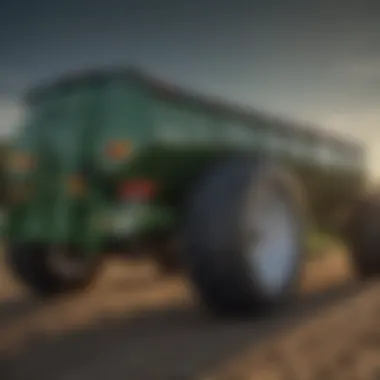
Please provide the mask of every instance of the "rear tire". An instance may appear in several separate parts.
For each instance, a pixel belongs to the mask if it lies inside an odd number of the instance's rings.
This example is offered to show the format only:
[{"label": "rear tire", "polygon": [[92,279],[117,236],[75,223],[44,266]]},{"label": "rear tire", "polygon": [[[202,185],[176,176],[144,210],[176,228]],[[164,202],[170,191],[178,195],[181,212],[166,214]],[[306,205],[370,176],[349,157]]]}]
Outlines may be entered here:
[{"label": "rear tire", "polygon": [[[33,293],[39,296],[46,297],[51,297],[70,292],[83,291],[93,283],[101,267],[102,261],[100,258],[93,258],[77,263],[76,268],[73,260],[71,272],[68,264],[65,270],[64,263],[58,265],[52,262],[52,253],[47,247],[37,244],[29,244],[10,248],[7,253],[9,266],[13,272],[28,288]],[[64,260],[69,264],[68,260]]]},{"label": "rear tire", "polygon": [[[267,310],[289,299],[298,285],[298,280],[303,258],[305,235],[305,204],[302,191],[294,177],[270,164],[256,158],[244,157],[229,160],[215,167],[196,187],[187,207],[186,223],[183,236],[183,259],[190,278],[198,292],[202,303],[210,310],[219,314],[231,314]],[[288,230],[288,235],[282,231],[257,231],[250,229],[248,221],[251,216],[258,215],[261,206],[271,208],[271,202],[260,201],[260,197],[270,194],[275,195],[272,203],[279,201],[278,211],[282,209],[289,217],[285,221],[282,230]],[[275,226],[277,220],[273,219],[268,225],[268,230]],[[273,242],[288,246],[288,251],[284,250],[284,246],[269,245]],[[251,206],[256,207],[255,213],[252,212]],[[280,211],[276,219],[281,219]],[[257,233],[263,236],[251,236]]]},{"label": "rear tire", "polygon": [[354,207],[345,228],[346,241],[351,253],[351,257],[354,268],[359,278],[364,279],[370,278],[380,274],[380,197],[377,195],[372,195],[361,199]]}]

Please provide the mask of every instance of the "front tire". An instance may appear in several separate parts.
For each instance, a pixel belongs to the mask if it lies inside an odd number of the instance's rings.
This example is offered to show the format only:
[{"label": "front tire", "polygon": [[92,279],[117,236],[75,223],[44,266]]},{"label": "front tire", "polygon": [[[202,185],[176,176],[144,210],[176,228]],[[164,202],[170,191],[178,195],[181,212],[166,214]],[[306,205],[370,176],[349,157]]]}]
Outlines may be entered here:
[{"label": "front tire", "polygon": [[[64,254],[60,254],[58,250],[54,250],[44,245],[36,244],[29,244],[10,247],[7,253],[9,265],[12,271],[27,287],[31,292],[39,296],[46,297],[51,297],[70,292],[74,292],[83,291],[93,283],[101,267],[102,261],[100,257],[82,259],[80,255],[66,255],[69,249],[68,247]],[[71,249],[71,253],[75,253]]]},{"label": "front tire", "polygon": [[229,160],[217,166],[198,184],[188,204],[183,243],[183,257],[191,279],[200,296],[201,301],[213,312],[225,314],[258,311],[274,306],[288,299],[297,287],[304,249],[305,207],[302,191],[294,177],[274,166],[256,158],[244,157]]}]

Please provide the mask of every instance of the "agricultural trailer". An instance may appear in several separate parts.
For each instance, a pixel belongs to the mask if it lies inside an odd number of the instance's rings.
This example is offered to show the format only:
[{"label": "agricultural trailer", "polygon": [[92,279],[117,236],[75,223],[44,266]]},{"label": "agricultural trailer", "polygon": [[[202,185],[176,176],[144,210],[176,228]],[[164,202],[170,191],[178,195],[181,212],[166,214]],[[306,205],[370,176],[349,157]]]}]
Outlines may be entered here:
[{"label": "agricultural trailer", "polygon": [[367,180],[364,149],[357,142],[317,129],[199,95],[161,81],[133,68],[108,68],[71,74],[31,89],[24,98],[27,112],[19,133],[12,143],[7,168],[7,219],[4,236],[6,256],[11,269],[32,292],[45,297],[84,289],[95,280],[110,252],[142,250],[150,253],[163,272],[182,270],[194,285],[201,302],[214,312],[246,312],[277,305],[294,295],[307,251],[306,243],[311,228],[342,235],[349,246],[358,272],[363,277],[375,275],[380,269],[379,202],[375,195],[362,196]]}]

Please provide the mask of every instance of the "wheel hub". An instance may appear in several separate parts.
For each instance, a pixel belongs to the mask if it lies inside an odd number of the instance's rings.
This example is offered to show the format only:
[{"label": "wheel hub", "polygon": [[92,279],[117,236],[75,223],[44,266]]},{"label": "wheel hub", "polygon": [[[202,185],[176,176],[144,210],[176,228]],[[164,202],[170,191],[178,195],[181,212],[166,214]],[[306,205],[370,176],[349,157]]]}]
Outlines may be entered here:
[{"label": "wheel hub", "polygon": [[292,275],[296,261],[297,249],[297,233],[295,219],[290,206],[282,196],[277,192],[266,189],[265,193],[255,199],[248,211],[249,220],[248,225],[250,239],[248,244],[247,253],[249,269],[256,279],[267,293],[274,294],[282,291],[288,282]]}]

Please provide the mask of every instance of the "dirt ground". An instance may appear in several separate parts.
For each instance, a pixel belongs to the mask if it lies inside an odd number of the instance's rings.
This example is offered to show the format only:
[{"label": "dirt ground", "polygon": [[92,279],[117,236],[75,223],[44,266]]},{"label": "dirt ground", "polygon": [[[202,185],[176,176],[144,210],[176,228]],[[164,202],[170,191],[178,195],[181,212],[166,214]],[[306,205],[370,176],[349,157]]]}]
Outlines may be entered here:
[{"label": "dirt ground", "polygon": [[379,324],[380,306],[376,295],[379,290],[377,283],[357,286],[345,254],[333,253],[307,264],[301,284],[299,300],[287,310],[261,320],[216,321],[206,317],[197,306],[190,288],[184,279],[177,277],[163,278],[158,275],[151,263],[128,263],[118,260],[110,262],[97,284],[85,294],[61,298],[47,303],[31,299],[22,288],[2,266],[0,293],[0,380],[57,379],[129,379],[133,380],[198,379],[300,379],[304,380],[321,378],[332,379],[375,379],[375,371],[380,369],[380,350]]},{"label": "dirt ground", "polygon": [[375,284],[359,296],[340,303],[326,312],[313,317],[308,321],[265,343],[248,350],[229,362],[207,377],[208,379],[229,380],[244,380],[257,379],[274,380],[297,379],[308,380],[321,379],[362,380],[374,380],[380,378],[380,319],[379,284]]},{"label": "dirt ground", "polygon": [[[380,284],[373,282],[368,288],[358,296],[350,298],[338,303],[310,318],[306,322],[275,336],[275,337],[246,351],[240,353],[216,370],[209,373],[203,378],[223,380],[249,380],[253,379],[274,380],[300,379],[305,380],[327,379],[356,380],[369,380],[380,379]],[[307,267],[303,278],[302,287],[302,292],[313,292],[328,288],[337,283],[354,280],[353,272],[346,255],[337,254],[321,261],[311,262]]]}]

